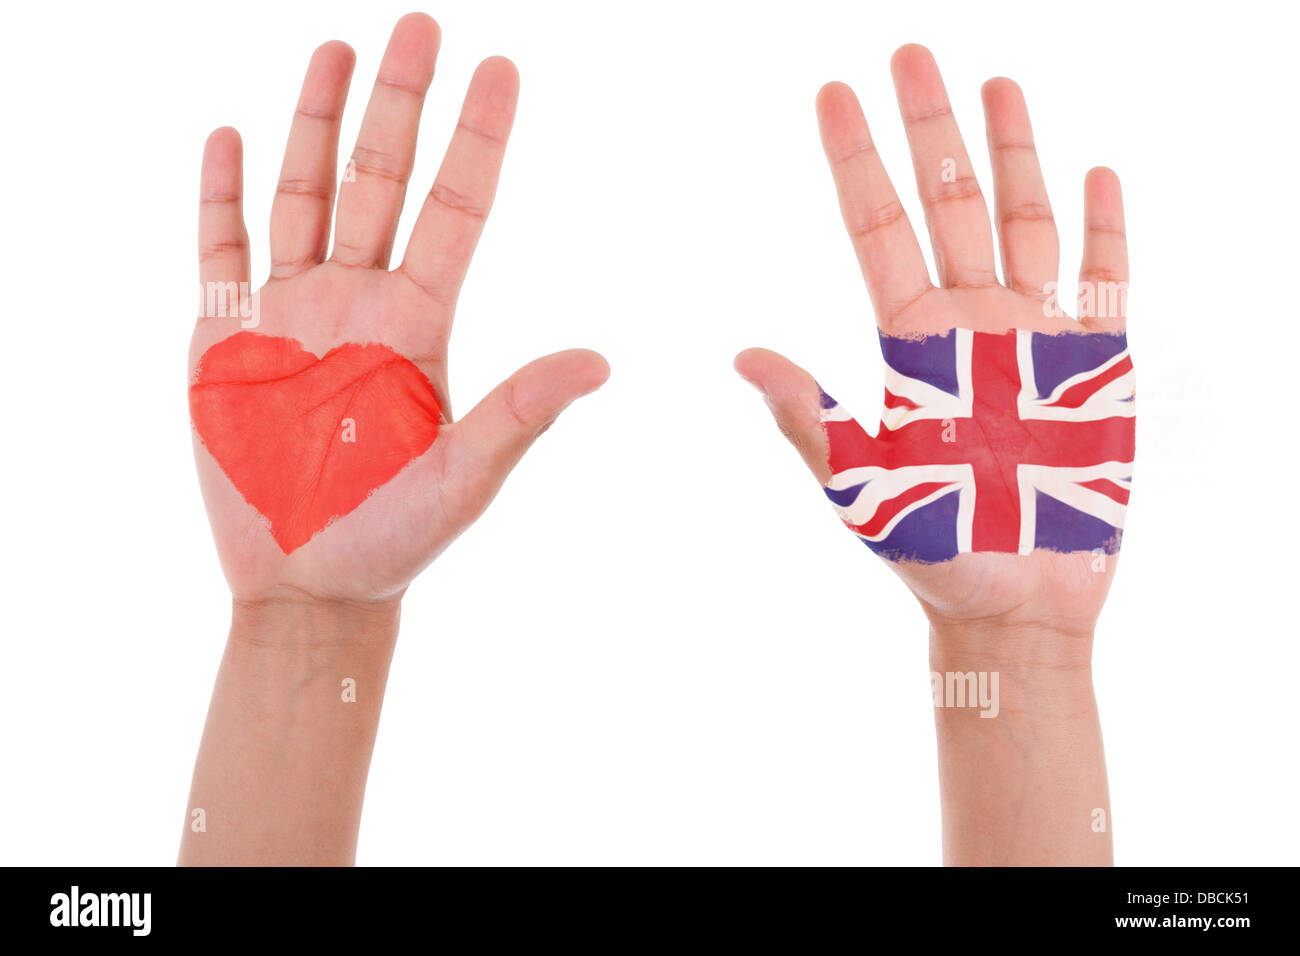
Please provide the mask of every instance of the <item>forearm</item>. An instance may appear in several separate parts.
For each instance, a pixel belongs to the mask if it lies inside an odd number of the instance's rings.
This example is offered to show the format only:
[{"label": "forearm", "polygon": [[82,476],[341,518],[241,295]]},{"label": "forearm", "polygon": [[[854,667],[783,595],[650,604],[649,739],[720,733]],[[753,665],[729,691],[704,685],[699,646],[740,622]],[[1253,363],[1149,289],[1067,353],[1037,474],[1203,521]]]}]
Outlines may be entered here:
[{"label": "forearm", "polygon": [[182,865],[345,865],[353,863],[365,786],[387,675],[398,628],[399,606],[365,607],[304,601],[236,605],[193,776],[186,827],[179,860]]},{"label": "forearm", "polygon": [[1025,628],[1009,635],[994,628],[941,628],[931,627],[931,672],[937,690],[951,686],[954,675],[976,675],[977,686],[997,689],[975,705],[953,706],[952,694],[936,695],[936,715],[943,824],[944,862],[949,865],[1111,865],[1112,859],[1109,800],[1099,720],[1091,682],[1091,638]]}]

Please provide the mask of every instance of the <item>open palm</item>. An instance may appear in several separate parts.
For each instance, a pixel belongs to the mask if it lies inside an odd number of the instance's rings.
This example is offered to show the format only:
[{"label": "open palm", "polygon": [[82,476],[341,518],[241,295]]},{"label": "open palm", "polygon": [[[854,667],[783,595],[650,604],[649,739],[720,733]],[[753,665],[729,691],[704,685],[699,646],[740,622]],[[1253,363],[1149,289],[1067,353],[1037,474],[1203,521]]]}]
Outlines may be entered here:
[{"label": "open palm", "polygon": [[[452,419],[445,360],[456,299],[493,198],[515,109],[519,79],[511,62],[497,57],[481,63],[470,85],[455,133],[416,223],[401,265],[387,268],[414,158],[419,119],[441,38],[435,21],[415,13],[399,21],[390,41],[334,208],[339,128],[355,55],[338,41],[324,45],[313,55],[293,121],[271,216],[271,275],[256,297],[256,326],[242,329],[239,315],[200,317],[190,350],[191,408],[212,420],[213,389],[198,378],[205,354],[222,342],[232,353],[225,363],[253,369],[267,336],[294,342],[315,359],[351,343],[397,353],[386,365],[418,369],[396,387],[383,378],[347,381],[349,397],[360,394],[379,410],[380,436],[364,429],[351,454],[375,454],[367,441],[392,440],[383,428],[425,435],[411,461],[368,493],[359,504],[288,545],[273,532],[274,519],[258,510],[213,454],[212,435],[195,434],[195,450],[203,493],[225,572],[237,600],[250,601],[297,594],[321,599],[366,602],[393,598],[485,508],[529,445],[570,402],[603,384],[609,368],[597,353],[576,349],[542,358],[519,370],[458,421]],[[200,213],[200,267],[203,286],[249,282],[249,246],[242,216],[241,142],[234,129],[214,131],[204,151]],[[296,487],[284,446],[246,447],[238,460],[261,481]],[[341,455],[323,443],[339,441],[337,414],[326,433],[292,434],[300,453],[322,462]],[[247,422],[223,420],[223,448],[256,440]],[[306,428],[322,404],[314,401],[275,427]],[[270,394],[274,381],[239,381],[243,394]],[[330,473],[322,469],[310,495],[328,497]],[[332,214],[335,222],[333,251],[327,255]]]},{"label": "open palm", "polygon": [[[938,271],[938,287],[931,282],[917,239],[876,151],[859,104],[849,88],[836,82],[823,88],[817,102],[824,147],[838,188],[842,212],[866,280],[882,335],[908,338],[967,329],[977,333],[1003,333],[1013,329],[1050,333],[1123,332],[1124,314],[1092,299],[1077,322],[1049,307],[1058,277],[1059,245],[1022,95],[1009,79],[990,80],[983,92],[994,181],[1003,281],[998,280],[990,218],[932,56],[922,46],[903,46],[894,56],[892,70]],[[1048,625],[1069,633],[1090,633],[1114,573],[1114,555],[1039,549],[1024,555],[977,548],[940,562],[890,560],[934,621],[996,621],[1002,624]],[[782,428],[823,485],[832,478],[831,451],[822,422],[822,393],[812,376],[775,353],[754,348],[737,356],[737,370],[764,392]],[[1090,171],[1085,184],[1085,244],[1080,283],[1127,283],[1127,259],[1119,185],[1114,173],[1101,168]],[[887,464],[889,446],[863,433],[860,441]]]}]

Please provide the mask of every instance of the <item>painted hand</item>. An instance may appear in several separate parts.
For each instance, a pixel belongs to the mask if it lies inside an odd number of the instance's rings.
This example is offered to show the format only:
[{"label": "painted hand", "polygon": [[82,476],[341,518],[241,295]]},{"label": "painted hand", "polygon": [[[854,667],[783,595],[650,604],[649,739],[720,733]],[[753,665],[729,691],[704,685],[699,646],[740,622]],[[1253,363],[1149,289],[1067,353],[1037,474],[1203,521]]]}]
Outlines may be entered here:
[{"label": "painted hand", "polygon": [[529,445],[569,403],[603,384],[609,368],[598,354],[577,349],[544,357],[517,371],[460,420],[452,419],[447,384],[447,348],[457,296],[494,195],[517,100],[518,74],[507,59],[489,58],[474,73],[453,138],[413,230],[403,262],[390,272],[388,265],[414,157],[418,122],[439,46],[439,29],[432,19],[415,13],[399,20],[390,40],[337,201],[333,252],[328,254],[340,123],[354,61],[352,49],[337,41],[318,48],[311,61],[294,117],[271,216],[271,276],[240,312],[231,302],[250,280],[249,245],[242,215],[242,147],[234,129],[215,130],[204,149],[200,210],[200,271],[206,298],[190,350],[190,403],[199,476],[223,566],[236,600],[255,601],[283,596],[361,602],[390,600],[484,510]]},{"label": "painted hand", "polygon": [[922,47],[906,46],[894,55],[892,69],[939,274],[939,287],[932,285],[917,241],[874,146],[860,107],[848,87],[830,83],[818,96],[818,115],[844,216],[876,310],[886,368],[882,425],[873,438],[804,371],[775,353],[754,348],[737,356],[737,370],[759,388],[847,525],[901,575],[936,624],[987,622],[1090,635],[1113,574],[1132,473],[1134,434],[1134,377],[1123,333],[1127,262],[1119,184],[1110,170],[1093,169],[1085,181],[1085,247],[1080,279],[1080,320],[1067,317],[1057,308],[1058,241],[1021,91],[1009,79],[990,80],[983,91],[993,172],[1004,282],[997,281],[989,216],[932,56]]}]

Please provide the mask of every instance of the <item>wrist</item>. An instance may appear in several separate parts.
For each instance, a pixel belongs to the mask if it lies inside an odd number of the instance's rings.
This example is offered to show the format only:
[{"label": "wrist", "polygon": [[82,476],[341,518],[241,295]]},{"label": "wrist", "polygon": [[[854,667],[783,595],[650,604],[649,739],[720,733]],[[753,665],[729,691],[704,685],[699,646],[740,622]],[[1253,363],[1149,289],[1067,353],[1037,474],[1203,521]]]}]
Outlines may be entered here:
[{"label": "wrist", "polygon": [[398,604],[380,606],[310,600],[235,602],[229,638],[213,695],[191,790],[190,807],[202,811],[203,829],[186,829],[181,863],[223,864],[340,864],[352,862],[367,775],[398,626]]},{"label": "wrist", "polygon": [[347,678],[365,685],[368,692],[362,699],[376,705],[382,694],[399,629],[400,601],[382,605],[294,598],[233,603],[231,624],[226,649],[226,665],[266,707],[281,708],[297,697],[331,699],[338,697],[340,682]]},{"label": "wrist", "polygon": [[929,654],[932,682],[937,674],[945,684],[952,675],[975,675],[975,681],[997,688],[1002,712],[1032,712],[1039,715],[1056,714],[1063,717],[1089,715],[1095,712],[1091,665],[1092,634],[1059,630],[1051,626],[994,624],[990,622],[939,622],[931,621]]},{"label": "wrist", "polygon": [[359,653],[375,652],[390,653],[398,632],[400,620],[400,597],[387,601],[365,603],[294,596],[250,601],[233,600],[229,644],[263,650],[297,652],[308,648],[319,652],[329,649]]}]

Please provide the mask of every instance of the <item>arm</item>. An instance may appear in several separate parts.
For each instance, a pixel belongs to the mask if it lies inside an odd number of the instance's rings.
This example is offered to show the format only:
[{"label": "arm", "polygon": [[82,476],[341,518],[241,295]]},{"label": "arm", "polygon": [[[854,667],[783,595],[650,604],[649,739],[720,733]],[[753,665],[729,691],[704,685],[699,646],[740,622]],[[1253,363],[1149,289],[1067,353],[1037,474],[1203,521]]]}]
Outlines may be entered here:
[{"label": "arm", "polygon": [[941,625],[930,629],[930,668],[948,687],[947,674],[997,675],[991,706],[982,708],[941,706],[935,708],[945,865],[1109,865],[1113,862],[1109,821],[1110,811],[1100,727],[1090,673],[1091,635],[1067,635],[1033,627],[1014,633],[1019,654],[993,653],[988,649],[1009,643],[1006,629],[979,625]]},{"label": "arm", "polygon": [[204,830],[187,829],[180,852],[181,865],[272,865],[290,861],[297,865],[348,865],[353,864],[367,773],[378,725],[387,674],[398,631],[399,606],[393,603],[369,607],[302,600],[236,605],[192,781],[190,807],[204,810]]},{"label": "arm", "polygon": [[[807,372],[773,352],[755,348],[737,356],[736,370],[759,389],[848,528],[904,580],[930,621],[931,688],[935,690],[945,861],[953,864],[1111,863],[1109,808],[1099,726],[1091,681],[1092,635],[1115,568],[1132,472],[1134,441],[1134,378],[1124,334],[1127,258],[1119,183],[1109,170],[1093,169],[1085,181],[1085,239],[1077,321],[1057,305],[1058,241],[1023,98],[1011,80],[989,80],[984,95],[1002,268],[999,282],[990,219],[934,59],[922,46],[903,46],[890,64],[939,275],[935,284],[851,89],[829,83],[818,96],[818,116],[843,215],[875,309],[886,367],[886,407],[877,433],[869,434]],[[972,705],[969,687],[990,697]]]},{"label": "arm", "polygon": [[204,151],[199,224],[200,276],[206,297],[191,343],[189,399],[197,470],[221,563],[234,598],[231,628],[195,768],[181,863],[349,863],[353,860],[364,788],[403,596],[410,582],[483,512],[521,456],[571,402],[603,384],[609,367],[594,351],[570,350],[538,359],[509,377],[458,420],[451,415],[446,351],[457,296],[494,196],[515,109],[519,76],[509,60],[489,58],[474,72],[451,143],[424,201],[400,266],[388,269],[397,224],[414,167],[416,131],[440,42],[437,24],[414,13],[399,20],[386,51],[335,206],[337,142],[354,56],[343,43],[326,43],[313,55],[294,116],[270,218],[271,275],[245,309],[230,310],[225,290],[243,290],[250,280],[248,236],[242,218],[242,143],[230,128],[213,132]]}]

